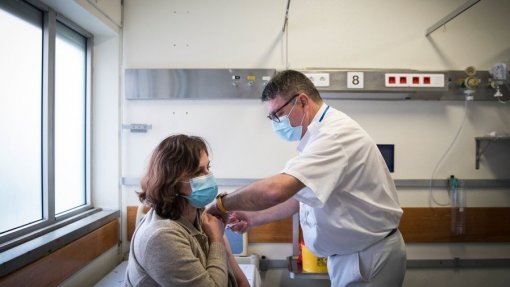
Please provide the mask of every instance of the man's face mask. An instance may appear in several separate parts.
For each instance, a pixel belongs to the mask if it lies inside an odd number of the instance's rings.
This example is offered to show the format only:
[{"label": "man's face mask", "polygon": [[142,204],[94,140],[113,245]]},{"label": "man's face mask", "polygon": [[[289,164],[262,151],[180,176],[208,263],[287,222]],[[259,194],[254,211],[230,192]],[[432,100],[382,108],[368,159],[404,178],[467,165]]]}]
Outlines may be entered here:
[{"label": "man's face mask", "polygon": [[297,127],[292,127],[290,123],[289,117],[293,110],[295,106],[297,98],[293,106],[288,115],[283,116],[279,118],[279,122],[273,120],[272,123],[273,131],[278,135],[285,140],[290,141],[296,141],[300,140],[302,132],[302,123],[304,119],[304,113],[300,125],[296,126]]}]

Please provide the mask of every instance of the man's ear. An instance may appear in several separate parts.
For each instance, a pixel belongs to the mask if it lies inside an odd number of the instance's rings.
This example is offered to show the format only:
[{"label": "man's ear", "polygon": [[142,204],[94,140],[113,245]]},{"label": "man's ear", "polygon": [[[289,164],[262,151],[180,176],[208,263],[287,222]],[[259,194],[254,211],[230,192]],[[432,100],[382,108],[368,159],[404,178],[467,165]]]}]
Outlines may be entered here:
[{"label": "man's ear", "polygon": [[299,98],[299,100],[302,106],[303,107],[308,104],[310,99],[307,94],[303,93],[302,94]]}]

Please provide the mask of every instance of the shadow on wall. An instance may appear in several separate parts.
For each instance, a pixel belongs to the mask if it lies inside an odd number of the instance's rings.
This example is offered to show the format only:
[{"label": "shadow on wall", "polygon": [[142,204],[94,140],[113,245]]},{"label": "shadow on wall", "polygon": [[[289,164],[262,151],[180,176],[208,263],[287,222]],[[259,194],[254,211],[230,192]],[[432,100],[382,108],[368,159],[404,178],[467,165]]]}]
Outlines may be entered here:
[{"label": "shadow on wall", "polygon": [[427,39],[431,45],[432,48],[436,53],[439,58],[444,64],[447,69],[451,69],[456,66],[455,65],[451,59],[444,53],[438,45],[436,41],[431,37],[427,37]]},{"label": "shadow on wall", "polygon": [[[485,55],[486,56],[490,56],[481,63],[484,64],[484,62],[487,67],[492,67],[494,64],[499,63],[506,63],[508,67],[510,63],[510,47],[508,47],[493,55]],[[510,82],[508,78],[509,75],[507,75],[507,83]],[[485,56],[484,55],[480,55],[483,56]]]},{"label": "shadow on wall", "polygon": [[498,179],[510,179],[510,140],[506,140],[504,141],[500,141],[490,142],[487,147],[487,143],[483,143],[482,149],[484,151],[480,158],[480,169],[488,168],[494,176]]}]

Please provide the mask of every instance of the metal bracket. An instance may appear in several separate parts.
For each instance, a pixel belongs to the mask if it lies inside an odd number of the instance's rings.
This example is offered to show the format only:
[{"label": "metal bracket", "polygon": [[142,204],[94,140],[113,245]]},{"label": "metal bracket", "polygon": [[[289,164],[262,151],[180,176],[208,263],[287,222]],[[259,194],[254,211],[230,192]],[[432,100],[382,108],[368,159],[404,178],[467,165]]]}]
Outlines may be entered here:
[{"label": "metal bracket", "polygon": [[430,34],[456,17],[480,1],[481,0],[470,0],[465,3],[457,8],[441,19],[436,23],[430,27],[426,30],[425,36],[429,36]]},{"label": "metal bracket", "polygon": [[[476,145],[476,151],[475,158],[476,156],[475,167],[477,169],[479,169],[480,165],[480,161],[483,154],[492,142],[503,141],[510,141],[510,136],[486,136],[482,137],[475,137]],[[484,148],[483,146],[482,148],[482,143],[484,143],[485,142]]]},{"label": "metal bracket", "polygon": [[151,124],[123,124],[122,127],[124,129],[128,129],[133,133],[147,133],[148,130],[153,128]]}]

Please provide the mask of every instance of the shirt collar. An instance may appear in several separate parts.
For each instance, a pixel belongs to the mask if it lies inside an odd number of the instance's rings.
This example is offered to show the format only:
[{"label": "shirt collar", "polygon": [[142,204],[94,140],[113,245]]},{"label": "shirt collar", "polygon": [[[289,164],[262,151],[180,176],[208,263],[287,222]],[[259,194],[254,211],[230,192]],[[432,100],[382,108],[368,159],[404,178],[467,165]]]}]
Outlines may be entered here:
[{"label": "shirt collar", "polygon": [[298,144],[297,149],[299,152],[303,152],[302,151],[307,144],[310,139],[310,138],[315,132],[318,128],[319,124],[319,121],[329,106],[325,103],[323,101],[323,104],[315,115],[310,124],[308,125],[307,130],[305,134]]}]

